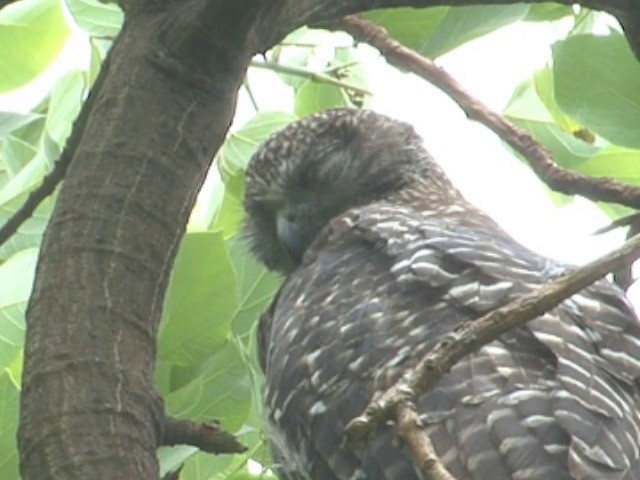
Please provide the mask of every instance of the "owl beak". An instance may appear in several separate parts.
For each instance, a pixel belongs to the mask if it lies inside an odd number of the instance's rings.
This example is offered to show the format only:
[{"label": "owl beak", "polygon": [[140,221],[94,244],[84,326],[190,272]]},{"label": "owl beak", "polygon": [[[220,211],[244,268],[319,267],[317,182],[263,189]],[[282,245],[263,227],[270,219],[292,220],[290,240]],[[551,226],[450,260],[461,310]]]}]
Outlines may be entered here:
[{"label": "owl beak", "polygon": [[301,259],[306,249],[313,240],[316,232],[311,229],[306,216],[301,214],[300,209],[284,208],[276,213],[276,225],[278,238],[281,244],[288,254],[298,263]]}]

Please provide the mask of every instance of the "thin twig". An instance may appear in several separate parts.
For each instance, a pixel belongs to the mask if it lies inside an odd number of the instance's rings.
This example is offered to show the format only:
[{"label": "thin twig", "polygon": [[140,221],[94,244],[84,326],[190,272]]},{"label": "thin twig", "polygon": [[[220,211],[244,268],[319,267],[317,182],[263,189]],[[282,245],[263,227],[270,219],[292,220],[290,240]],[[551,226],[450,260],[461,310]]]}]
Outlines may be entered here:
[{"label": "thin twig", "polygon": [[621,217],[615,220],[608,225],[599,229],[594,232],[595,235],[602,234],[609,232],[617,228],[625,227],[636,228],[640,228],[640,212],[634,212],[634,213]]},{"label": "thin twig", "polygon": [[205,452],[217,454],[224,453],[241,453],[246,451],[246,447],[238,442],[238,440],[231,434],[227,432],[215,421],[202,423],[186,420],[181,420],[170,417],[165,417],[164,430],[161,445],[167,446],[178,445],[189,445],[194,446]]},{"label": "thin twig", "polygon": [[260,68],[267,69],[281,73],[300,76],[316,82],[328,84],[365,95],[371,95],[372,93],[368,90],[339,80],[323,73],[313,71],[298,67],[276,63],[277,62],[262,62],[252,61],[249,66]]},{"label": "thin twig", "polygon": [[331,74],[343,69],[349,68],[357,65],[361,62],[357,61],[350,61],[345,63],[337,64],[333,65],[324,69],[323,72],[325,74]]},{"label": "thin twig", "polygon": [[431,441],[423,426],[414,404],[406,400],[397,403],[395,407],[395,416],[397,420],[397,428],[398,434],[408,448],[413,464],[422,474],[421,478],[432,480],[456,480],[449,472],[436,454]]},{"label": "thin twig", "polygon": [[524,157],[538,177],[552,189],[570,195],[580,195],[595,201],[612,202],[640,209],[640,188],[622,183],[612,179],[592,177],[562,168],[553,161],[552,157],[530,134],[516,126],[469,94],[457,80],[430,60],[392,38],[385,29],[358,16],[347,16],[338,21],[338,27],[350,34],[357,40],[367,43],[378,49],[388,62],[403,70],[410,71],[436,86],[456,102],[469,118],[485,125]]},{"label": "thin twig", "polygon": [[259,113],[260,110],[258,105],[257,100],[251,87],[248,80],[248,79],[246,75],[243,81],[243,85],[246,91],[250,101],[256,113]]},{"label": "thin twig", "polygon": [[462,324],[449,334],[443,336],[434,349],[392,387],[370,403],[364,413],[350,422],[345,429],[350,442],[357,444],[365,440],[378,422],[389,417],[399,404],[408,401],[412,402],[422,394],[430,389],[462,358],[510,330],[520,326],[554,308],[564,300],[587,287],[610,272],[621,268],[640,257],[640,236],[636,236],[617,249],[606,255],[555,280],[531,293],[524,295],[516,300],[477,319]]}]

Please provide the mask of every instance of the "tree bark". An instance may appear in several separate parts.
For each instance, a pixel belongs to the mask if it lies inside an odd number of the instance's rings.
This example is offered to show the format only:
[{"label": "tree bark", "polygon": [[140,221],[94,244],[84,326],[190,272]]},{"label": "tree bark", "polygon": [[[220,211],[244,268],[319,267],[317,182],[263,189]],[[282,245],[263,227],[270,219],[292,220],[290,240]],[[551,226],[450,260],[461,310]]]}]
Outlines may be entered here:
[{"label": "tree bark", "polygon": [[229,45],[224,28],[211,32],[205,55],[191,55],[186,63],[176,60],[192,46],[178,38],[180,24],[188,25],[197,10],[177,11],[171,13],[137,12],[128,20],[111,53],[106,81],[95,97],[93,109],[63,185],[42,246],[34,289],[27,313],[27,333],[19,439],[23,479],[158,478],[156,450],[162,435],[164,410],[153,383],[157,328],[172,262],[197,193],[217,147],[222,143],[234,112],[235,96],[249,58],[242,45]]},{"label": "tree bark", "polygon": [[[236,95],[251,56],[272,46],[291,30],[306,23],[322,22],[376,7],[463,5],[490,3],[476,0],[427,1],[373,0],[187,0],[179,2],[132,0],[125,5],[126,23],[113,48],[98,91],[93,92],[94,100],[43,241],[33,294],[27,312],[27,326],[19,437],[22,478],[27,479],[68,479],[158,478],[156,450],[163,437],[164,410],[153,384],[157,330],[170,270],[198,190],[213,157],[223,141],[233,116]],[[624,25],[635,25],[639,15],[635,0],[583,0],[581,4],[615,13]],[[493,0],[494,5],[517,3]]]}]

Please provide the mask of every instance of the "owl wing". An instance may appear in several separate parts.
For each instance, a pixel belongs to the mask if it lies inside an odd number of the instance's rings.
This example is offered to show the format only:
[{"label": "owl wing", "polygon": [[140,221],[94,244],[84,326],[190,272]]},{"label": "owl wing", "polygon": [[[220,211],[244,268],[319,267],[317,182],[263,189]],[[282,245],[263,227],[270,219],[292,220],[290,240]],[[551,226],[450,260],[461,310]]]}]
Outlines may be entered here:
[{"label": "owl wing", "polygon": [[[263,346],[267,379],[267,409],[274,442],[285,471],[298,472],[287,478],[388,480],[417,478],[401,446],[394,442],[392,425],[382,425],[364,450],[353,452],[344,447],[343,425],[362,411],[374,393],[387,387],[433,347],[439,337],[463,321],[479,317],[561,274],[566,268],[532,253],[504,235],[477,231],[417,216],[409,209],[380,204],[353,210],[333,222],[307,253],[303,263],[285,284],[268,318],[269,330]],[[438,452],[457,479],[474,478],[586,478],[638,479],[640,431],[638,383],[640,351],[640,327],[623,294],[604,280],[567,300],[557,308],[489,344],[459,362],[417,405]]]}]

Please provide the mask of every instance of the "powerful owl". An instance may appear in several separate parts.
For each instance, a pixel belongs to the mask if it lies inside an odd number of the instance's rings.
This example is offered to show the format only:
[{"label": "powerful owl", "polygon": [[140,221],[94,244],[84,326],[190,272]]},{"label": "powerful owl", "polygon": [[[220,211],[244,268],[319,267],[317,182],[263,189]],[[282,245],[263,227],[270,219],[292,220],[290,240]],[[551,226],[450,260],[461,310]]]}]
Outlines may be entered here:
[{"label": "powerful owl", "polygon": [[[295,480],[409,480],[419,478],[391,423],[380,425],[363,448],[352,449],[345,444],[344,425],[361,413],[375,393],[390,386],[430,350],[441,336],[463,322],[473,320],[558,277],[570,267],[541,256],[520,245],[486,215],[464,199],[422,145],[421,139],[409,125],[370,111],[336,109],[297,121],[269,138],[252,158],[246,175],[246,231],[253,251],[266,266],[287,276],[283,286],[259,325],[259,357],[266,377],[265,406],[270,441],[281,478]],[[420,397],[417,406],[425,429],[443,463],[457,480],[545,479],[640,480],[640,323],[620,289],[604,279],[563,302],[556,308],[463,358],[433,389]]]}]

